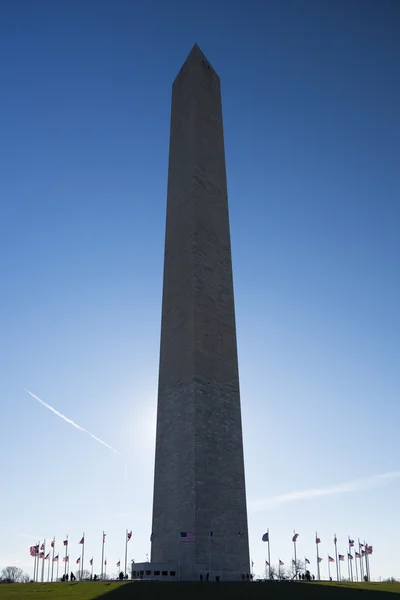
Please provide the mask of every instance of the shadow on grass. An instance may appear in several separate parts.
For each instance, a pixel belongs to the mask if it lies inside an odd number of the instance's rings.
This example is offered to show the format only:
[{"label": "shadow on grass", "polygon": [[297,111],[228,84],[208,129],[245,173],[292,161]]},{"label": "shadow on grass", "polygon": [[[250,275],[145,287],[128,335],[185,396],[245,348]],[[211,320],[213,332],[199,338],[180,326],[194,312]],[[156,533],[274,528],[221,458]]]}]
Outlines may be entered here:
[{"label": "shadow on grass", "polygon": [[400,594],[400,587],[393,584],[382,584],[376,583],[352,585],[337,584],[273,582],[235,583],[230,582],[210,583],[195,582],[191,583],[165,582],[132,582],[97,596],[105,600],[123,600],[131,597],[137,600],[158,600],[165,597],[172,600],[226,600],[256,600],[276,598],[281,600],[320,598],[325,598],[329,600],[342,599],[378,600],[383,597],[389,600],[388,594]]}]

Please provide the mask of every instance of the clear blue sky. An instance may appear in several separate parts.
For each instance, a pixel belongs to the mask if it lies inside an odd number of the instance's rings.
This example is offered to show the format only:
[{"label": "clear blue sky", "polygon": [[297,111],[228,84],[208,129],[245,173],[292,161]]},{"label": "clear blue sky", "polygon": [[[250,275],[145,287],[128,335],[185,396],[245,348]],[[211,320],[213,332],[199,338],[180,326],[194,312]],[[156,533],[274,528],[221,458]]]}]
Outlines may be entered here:
[{"label": "clear blue sky", "polygon": [[[102,529],[108,533],[106,552],[110,569],[123,556],[125,528],[134,530],[128,556],[141,561],[149,550],[151,518],[171,84],[195,41],[221,76],[232,239],[251,550],[255,573],[262,574],[266,548],[260,537],[270,527],[272,562],[291,560],[293,528],[299,532],[298,554],[307,556],[315,573],[315,530],[322,538],[323,574],[335,531],[344,554],[347,534],[373,544],[372,577],[400,576],[398,559],[400,483],[399,446],[400,401],[399,159],[400,119],[400,6],[397,0],[310,0],[230,1],[187,1],[18,0],[2,4],[0,18],[0,201],[0,369],[2,416],[0,421],[1,537],[0,568],[14,563],[32,571],[28,548],[36,539],[70,536],[72,560],[79,557],[81,533],[87,532],[86,558],[93,556],[99,573]],[[94,440],[61,420],[23,391],[25,387],[123,454],[129,463],[126,485],[122,459]]]}]

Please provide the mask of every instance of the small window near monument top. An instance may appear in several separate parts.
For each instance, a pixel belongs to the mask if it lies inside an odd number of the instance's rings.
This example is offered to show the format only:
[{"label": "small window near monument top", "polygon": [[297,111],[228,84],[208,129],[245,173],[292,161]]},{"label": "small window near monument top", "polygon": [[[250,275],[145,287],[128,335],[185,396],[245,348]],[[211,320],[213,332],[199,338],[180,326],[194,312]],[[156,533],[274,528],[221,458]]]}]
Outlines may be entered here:
[{"label": "small window near monument top", "polygon": [[175,577],[176,576],[176,572],[174,571],[170,571],[170,576]]},{"label": "small window near monument top", "polygon": [[154,575],[157,576],[159,576],[160,575],[160,571],[154,571]]},{"label": "small window near monument top", "polygon": [[168,571],[162,571],[162,576],[168,576]]}]

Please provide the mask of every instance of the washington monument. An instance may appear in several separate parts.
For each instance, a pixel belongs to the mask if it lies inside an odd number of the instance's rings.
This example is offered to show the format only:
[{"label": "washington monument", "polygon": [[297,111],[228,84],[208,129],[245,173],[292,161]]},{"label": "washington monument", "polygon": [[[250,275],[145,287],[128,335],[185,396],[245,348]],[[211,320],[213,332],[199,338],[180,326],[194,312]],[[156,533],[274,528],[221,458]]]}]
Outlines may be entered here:
[{"label": "washington monument", "polygon": [[235,316],[220,83],[219,77],[196,44],[173,82],[171,116],[161,336],[154,488],[151,563],[175,563],[179,580],[192,580],[209,573],[210,579],[235,580],[250,572],[244,466]]}]

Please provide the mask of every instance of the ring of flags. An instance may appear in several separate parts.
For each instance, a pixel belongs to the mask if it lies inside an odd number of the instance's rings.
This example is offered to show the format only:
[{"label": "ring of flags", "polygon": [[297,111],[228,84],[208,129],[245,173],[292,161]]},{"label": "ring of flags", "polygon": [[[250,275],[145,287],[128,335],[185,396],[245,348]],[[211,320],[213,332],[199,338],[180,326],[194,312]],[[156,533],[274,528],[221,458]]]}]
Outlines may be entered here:
[{"label": "ring of flags", "polygon": [[[360,579],[362,582],[365,578],[361,559],[366,558],[373,553],[373,547],[364,542],[363,545],[359,540],[359,551],[354,550],[354,555],[351,550],[355,545],[355,540],[348,537],[348,543],[349,548],[347,555],[349,574],[349,580],[353,581],[353,572],[352,561],[359,558],[360,566]],[[329,564],[337,562],[337,580],[341,579],[339,563],[344,562],[346,554],[337,554],[337,537],[335,533],[333,540],[336,552],[336,561],[329,553],[327,557],[328,563],[328,572],[331,580]],[[299,533],[294,532],[292,539],[294,546],[295,557],[292,559],[291,564],[295,571],[293,577],[297,578],[297,574],[299,570],[298,563],[296,559],[296,544],[298,540]],[[318,566],[318,579],[320,578],[319,565],[323,560],[323,557],[319,556],[318,548],[321,543],[321,539],[316,533],[315,541],[317,548],[317,553],[316,562]],[[268,542],[268,553],[270,544],[269,530],[261,536],[262,542]],[[370,579],[370,575],[368,562],[366,561],[365,570],[368,582]],[[269,554],[268,555],[268,560],[265,560],[265,566],[271,568]],[[304,566],[312,564],[308,558],[304,558]],[[278,562],[279,567],[284,566],[284,563],[280,558]],[[356,579],[358,582],[358,574],[357,563],[355,563],[356,571]]]},{"label": "ring of flags", "polygon": [[[351,550],[355,545],[355,540],[348,537],[348,545],[349,549],[347,556],[349,571],[349,578],[353,579],[353,571],[351,565],[354,558],[359,560],[360,566],[360,575],[361,581],[364,577],[364,571],[362,559],[365,559],[365,571],[366,575],[370,581],[368,557],[373,554],[373,546],[366,543],[362,543],[358,540],[358,552],[355,548],[354,555]],[[30,554],[35,560],[35,569],[37,559],[48,560],[54,562],[59,562],[59,554],[54,555],[55,541],[55,537],[50,544],[53,549],[53,558],[50,557],[50,552],[45,553],[45,542],[36,544],[29,547]],[[337,562],[338,567],[338,563],[345,561],[346,554],[337,554],[337,537],[335,533],[333,540],[336,551],[336,560],[328,554],[328,564]],[[195,532],[185,532],[179,532],[179,542],[196,542],[196,536]],[[65,563],[69,563],[69,554],[67,554],[67,549],[69,545],[68,536],[62,543],[65,548],[65,555],[62,560]],[[316,534],[315,541],[317,548],[317,564],[322,563],[323,557],[318,556],[318,547],[321,543],[321,538]],[[268,542],[268,552],[270,540],[268,529],[261,537],[262,542]],[[294,532],[292,539],[294,546],[296,557],[296,544],[298,540],[299,533]],[[126,530],[126,544],[132,539],[132,531]],[[209,543],[214,541],[215,532],[211,530],[208,534]],[[298,565],[295,557],[291,564],[295,568],[297,577]],[[76,564],[82,564],[83,570],[83,554],[76,560]],[[78,543],[83,546],[85,543],[85,535],[83,535]],[[306,557],[303,565],[310,565],[311,561]],[[285,563],[280,558],[278,562],[279,567],[283,567]],[[265,566],[270,567],[270,560],[265,560]],[[103,546],[106,539],[106,533],[103,532]],[[150,536],[150,541],[154,541],[154,531]],[[93,557],[89,560],[89,564],[93,567]],[[115,564],[119,569],[121,565],[120,560]],[[104,565],[107,566],[107,559],[104,559]],[[241,537],[242,533],[240,531],[237,536]],[[358,572],[356,575],[358,582]],[[125,569],[126,567],[126,558],[125,560]]]}]

